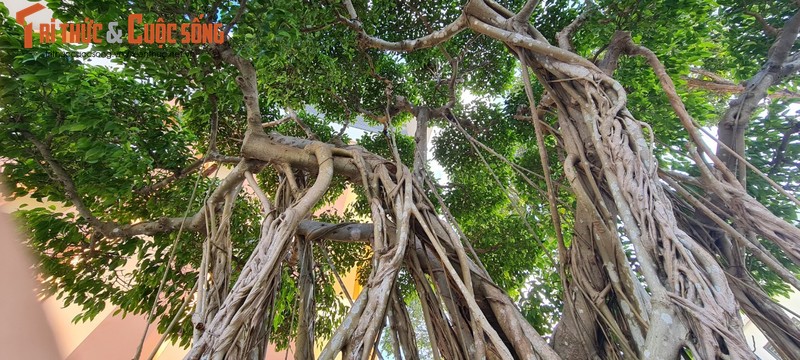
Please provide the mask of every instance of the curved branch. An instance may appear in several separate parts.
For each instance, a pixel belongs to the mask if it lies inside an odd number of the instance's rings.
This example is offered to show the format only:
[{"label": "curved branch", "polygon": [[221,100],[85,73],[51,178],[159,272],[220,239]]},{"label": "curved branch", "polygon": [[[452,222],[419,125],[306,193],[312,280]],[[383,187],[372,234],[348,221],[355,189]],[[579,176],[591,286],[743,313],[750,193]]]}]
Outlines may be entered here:
[{"label": "curved branch", "polygon": [[299,117],[295,110],[291,108],[286,108],[287,117],[294,121],[305,133],[308,139],[313,140],[319,140],[318,136],[314,133],[312,129]]},{"label": "curved branch", "polygon": [[516,32],[511,32],[489,24],[475,17],[470,16],[468,20],[469,28],[477,32],[501,41],[509,45],[520,47],[530,50],[538,54],[546,54],[557,60],[578,66],[583,66],[592,69],[597,68],[594,64],[585,58],[565,50]]},{"label": "curved branch", "polygon": [[783,132],[783,135],[780,144],[776,150],[775,154],[770,162],[769,161],[770,168],[767,172],[768,175],[772,175],[784,164],[786,155],[786,151],[789,145],[792,135],[796,134],[800,132],[800,122],[795,121],[791,127]]},{"label": "curved branch", "polygon": [[227,36],[232,28],[236,25],[241,18],[245,10],[246,10],[247,0],[242,0],[240,1],[239,2],[239,8],[237,12],[231,22],[225,26],[223,31],[226,35]]},{"label": "curved branch", "polygon": [[556,37],[560,48],[570,51],[574,51],[571,41],[571,37],[577,30],[588,18],[591,13],[595,8],[595,4],[590,0],[588,0],[586,7],[581,14],[577,17],[568,25],[556,34]]},{"label": "curved branch", "polygon": [[350,0],[346,0],[343,2],[351,19],[342,19],[340,20],[358,32],[363,43],[369,47],[393,51],[404,52],[408,52],[420,49],[429,48],[445,42],[463,30],[467,28],[467,21],[466,16],[462,14],[455,20],[443,28],[432,33],[416,39],[410,39],[397,42],[392,42],[368,35],[364,29]]},{"label": "curved branch", "polygon": [[236,81],[243,95],[247,115],[248,133],[264,134],[259,103],[259,98],[257,88],[257,74],[252,62],[234,53],[233,49],[226,43],[214,48],[222,60],[236,67],[240,74],[236,77]]},{"label": "curved branch", "polygon": [[49,146],[36,138],[31,134],[26,132],[22,135],[29,140],[35,147],[59,182],[61,182],[66,196],[78,212],[80,216],[84,218],[94,230],[105,235],[108,231],[107,224],[103,222],[93,215],[90,209],[83,201],[72,178],[55,158]]}]

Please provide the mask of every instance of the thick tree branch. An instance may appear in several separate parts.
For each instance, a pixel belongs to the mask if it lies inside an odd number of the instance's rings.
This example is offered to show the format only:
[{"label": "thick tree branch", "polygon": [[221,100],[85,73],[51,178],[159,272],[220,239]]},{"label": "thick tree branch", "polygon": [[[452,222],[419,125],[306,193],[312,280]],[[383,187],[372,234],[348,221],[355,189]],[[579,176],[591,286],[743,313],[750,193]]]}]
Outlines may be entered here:
[{"label": "thick tree branch", "polygon": [[[311,220],[305,220],[300,223],[297,230],[298,234],[306,237],[311,240],[327,240],[337,242],[362,242],[367,243],[371,242],[373,231],[373,225],[368,223],[343,223],[333,224]],[[185,218],[164,218],[157,220],[137,223],[124,227],[120,227],[119,231],[127,237],[140,235],[149,236],[175,231],[179,228],[181,223],[185,221],[184,231],[205,232],[205,218],[203,212],[199,212],[192,216]]]},{"label": "thick tree branch", "polygon": [[[760,102],[766,97],[768,89],[779,82],[792,71],[797,71],[793,67],[789,69],[783,68],[800,30],[800,12],[797,12],[786,22],[778,37],[771,47],[768,54],[768,60],[757,74],[747,81],[744,92],[729,103],[729,107],[720,120],[718,127],[718,138],[738,155],[744,157],[745,151],[745,133],[751,117]],[[746,167],[741,164],[732,153],[722,150],[717,155],[737,176],[740,182],[745,183]],[[790,62],[796,57],[792,56]]]},{"label": "thick tree branch", "polygon": [[[26,138],[33,143],[37,150],[48,165],[55,176],[63,185],[65,194],[80,216],[85,219],[94,230],[109,238],[126,238],[139,235],[150,235],[177,230],[185,222],[184,227],[188,230],[198,231],[204,227],[204,213],[202,209],[195,215],[187,218],[163,218],[156,221],[124,225],[102,221],[95,216],[83,201],[72,178],[55,158],[47,145],[37,139],[32,134],[26,133]],[[205,206],[214,206],[223,199],[224,194],[243,179],[245,169],[260,166],[249,162],[241,161],[231,173],[211,195]],[[199,167],[202,162],[202,158],[188,167],[186,174],[197,169],[189,171],[192,167]],[[157,187],[166,186],[165,180],[155,185],[162,184]],[[218,160],[231,160],[226,157],[222,157]]]},{"label": "thick tree branch", "polygon": [[536,8],[538,6],[539,0],[528,0],[522,7],[519,11],[512,19],[515,21],[522,23],[528,23],[533,12]]},{"label": "thick tree branch", "polygon": [[310,240],[327,240],[337,242],[360,242],[371,243],[373,236],[373,224],[367,223],[343,223],[333,224],[309,220],[303,220],[297,228],[298,233]]},{"label": "thick tree branch", "polygon": [[590,68],[596,68],[596,66],[588,60],[578,55],[525,35],[515,32],[508,31],[471,16],[469,18],[469,26],[472,30],[499,40],[509,45],[521,47],[539,53],[547,54],[560,61]]},{"label": "thick tree branch", "polygon": [[[318,167],[316,158],[311,154],[300,150],[311,143],[312,141],[282,135],[274,133],[269,135],[263,135],[251,134],[246,138],[242,147],[242,154],[244,157],[272,163],[290,163],[293,167],[308,171],[315,172]],[[333,159],[334,168],[337,174],[341,175],[357,183],[361,183],[361,174],[352,159],[340,156],[334,156]]]},{"label": "thick tree branch", "polygon": [[604,57],[597,65],[603,72],[609,76],[612,76],[618,65],[619,58],[625,51],[628,45],[628,38],[630,37],[629,33],[621,31],[616,31],[612,39],[607,46]]},{"label": "thick tree branch", "polygon": [[800,68],[800,51],[790,56],[789,57],[781,68],[779,74],[784,77],[788,76],[797,72]]},{"label": "thick tree branch", "polygon": [[[521,23],[520,22],[508,21],[512,18],[517,15],[502,5],[493,0],[486,0],[482,1],[469,1],[465,8],[465,12],[475,17],[482,18],[486,16],[495,17],[495,20],[501,20],[512,27],[537,40],[547,43],[547,39],[529,22]],[[498,23],[492,23],[493,25],[498,26]]]},{"label": "thick tree branch", "polygon": [[236,77],[236,81],[243,95],[247,116],[248,132],[260,134],[264,134],[259,103],[259,98],[257,88],[257,74],[252,62],[236,54],[232,48],[226,43],[214,48],[222,60],[236,67],[241,74]]}]

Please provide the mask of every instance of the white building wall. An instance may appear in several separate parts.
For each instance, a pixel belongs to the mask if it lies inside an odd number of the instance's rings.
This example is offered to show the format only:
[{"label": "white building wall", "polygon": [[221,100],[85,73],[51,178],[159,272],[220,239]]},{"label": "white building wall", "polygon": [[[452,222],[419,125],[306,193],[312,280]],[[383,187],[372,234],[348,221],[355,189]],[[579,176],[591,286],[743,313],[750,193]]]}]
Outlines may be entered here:
[{"label": "white building wall", "polygon": [[[750,319],[743,315],[743,320],[744,324],[743,331],[748,343],[749,348],[762,360],[794,360],[792,359],[781,359],[776,355],[771,354],[768,350],[768,340],[764,334],[760,332],[754,323]],[[787,298],[779,298],[777,299],[780,304],[786,308],[796,313],[800,312],[800,293],[795,291]],[[800,321],[797,317],[787,312],[795,321]]]}]

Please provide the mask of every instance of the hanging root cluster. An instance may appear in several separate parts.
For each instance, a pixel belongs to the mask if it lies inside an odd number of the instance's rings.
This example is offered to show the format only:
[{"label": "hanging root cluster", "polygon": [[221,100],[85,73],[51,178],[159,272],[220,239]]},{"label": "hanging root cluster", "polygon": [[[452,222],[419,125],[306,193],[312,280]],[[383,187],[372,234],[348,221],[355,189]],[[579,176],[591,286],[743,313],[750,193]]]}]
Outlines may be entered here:
[{"label": "hanging root cluster", "polygon": [[[205,245],[210,249],[220,247],[222,253],[206,252],[202,273],[206,280],[201,287],[194,319],[196,339],[187,359],[255,359],[263,355],[266,338],[265,324],[272,324],[271,310],[281,273],[289,252],[319,236],[303,232],[301,223],[325,192],[335,169],[363,185],[372,211],[372,234],[360,234],[351,240],[370,241],[373,253],[372,266],[368,281],[340,326],[319,355],[320,359],[332,359],[341,354],[347,359],[368,359],[377,353],[376,345],[387,322],[396,354],[404,358],[418,358],[417,338],[396,280],[402,268],[410,276],[420,297],[427,328],[436,358],[557,358],[554,352],[519,312],[512,300],[492,282],[485,270],[465,250],[465,239],[456,234],[453,226],[440,218],[424,190],[424,178],[416,177],[403,165],[385,160],[355,146],[340,148],[318,142],[271,135],[252,138],[262,146],[254,146],[253,158],[276,162],[273,151],[261,151],[266,148],[293,149],[295,156],[288,159],[284,179],[274,202],[270,201],[247,172],[242,172],[264,206],[264,217],[261,239],[229,293],[219,285],[217,271],[224,275],[229,270],[212,266],[227,259],[231,243],[218,241],[226,235],[229,210],[226,206],[216,228],[212,227]],[[295,358],[313,358],[313,351],[300,355],[300,349],[314,349],[313,318],[317,311],[311,298],[314,292],[301,285],[299,331],[305,334],[297,337]],[[312,186],[304,187],[294,177],[304,169],[312,169],[306,173],[316,175]],[[216,308],[214,299],[225,299]]]},{"label": "hanging root cluster", "polygon": [[[250,258],[224,301],[215,313],[209,311],[204,318],[213,318],[209,323],[196,323],[194,328],[201,332],[186,359],[246,359],[253,358],[253,354],[263,354],[264,340],[265,326],[277,287],[277,282],[280,278],[281,265],[299,224],[326,192],[333,176],[333,165],[330,147],[323,144],[313,144],[306,148],[318,159],[318,173],[314,184],[309,188],[276,217],[272,211],[269,203],[264,203],[265,213],[260,240]],[[261,201],[268,201],[265,197]]]},{"label": "hanging root cluster", "polygon": [[404,358],[417,358],[415,337],[404,303],[396,286],[395,281],[401,268],[405,269],[412,279],[419,295],[435,357],[448,359],[469,358],[528,358],[538,354],[553,354],[551,350],[516,309],[511,299],[491,283],[487,273],[468,257],[463,242],[450,225],[439,217],[424,192],[421,179],[414,177],[407,167],[383,161],[362,161],[363,157],[354,149],[355,155],[371,205],[374,230],[372,245],[374,253],[372,270],[367,285],[358,298],[349,314],[321,354],[319,359],[333,359],[340,351],[346,359],[365,359],[370,357],[381,330],[388,317],[396,352]]},{"label": "hanging root cluster", "polygon": [[[744,345],[741,321],[724,273],[712,255],[678,226],[670,202],[659,181],[656,161],[642,131],[642,126],[625,108],[625,94],[620,85],[602,72],[539,57],[534,53],[527,65],[532,67],[542,82],[548,85],[559,108],[559,123],[566,150],[565,171],[580,205],[586,208],[596,246],[609,249],[601,252],[602,263],[609,269],[612,288],[622,308],[631,312],[623,331],[614,319],[608,328],[631,333],[615,335],[634,341],[620,345],[626,350],[633,350],[644,358],[675,358],[684,347],[704,358],[733,355],[737,358],[753,357]],[[649,290],[649,295],[636,286],[628,288],[619,284],[619,279],[628,284],[640,283],[631,274],[632,263],[620,253],[623,240],[616,230],[618,222],[622,224],[627,238],[634,246],[641,271]],[[588,289],[599,293],[602,288]]]},{"label": "hanging root cluster", "polygon": [[[731,285],[731,268],[724,269],[715,256],[714,243],[687,224],[683,211],[675,211],[678,206],[688,207],[713,219],[737,245],[747,249],[797,289],[797,280],[752,235],[749,239],[741,234],[749,231],[777,244],[795,264],[800,231],[771,213],[746,192],[736,179],[705,145],[658,59],[647,49],[633,44],[629,34],[618,33],[611,45],[603,69],[569,51],[569,41],[559,37],[560,47],[553,46],[515,14],[490,1],[470,1],[467,6],[469,28],[504,42],[519,59],[530,102],[531,117],[535,125],[539,123],[530,85],[530,72],[546,88],[548,98],[557,107],[559,145],[564,155],[564,172],[578,201],[575,234],[569,254],[561,258],[571,266],[562,268],[562,275],[566,280],[565,318],[554,335],[554,346],[563,358],[619,358],[676,359],[681,353],[705,359],[724,358],[749,359],[754,357],[743,336],[737,301],[751,304],[743,309],[755,315],[754,307],[767,311],[771,320],[760,319],[761,326],[789,354],[797,354],[796,326],[782,331],[768,322],[786,324],[787,319],[758,287],[739,284]],[[626,108],[626,92],[610,75],[620,54],[645,56],[657,75],[675,111],[696,147],[714,159],[714,168],[710,167],[694,152],[702,186],[719,200],[714,212],[699,201],[688,205],[687,193],[673,180],[671,188],[663,184],[651,146],[654,140],[645,137],[646,124],[635,119]],[[622,248],[627,242],[634,246],[636,259],[629,259]],[[736,230],[720,218],[734,218],[740,230]],[[742,256],[728,256],[727,261],[740,260]],[[631,270],[637,268],[644,282]],[[621,224],[624,236],[617,230]]]}]

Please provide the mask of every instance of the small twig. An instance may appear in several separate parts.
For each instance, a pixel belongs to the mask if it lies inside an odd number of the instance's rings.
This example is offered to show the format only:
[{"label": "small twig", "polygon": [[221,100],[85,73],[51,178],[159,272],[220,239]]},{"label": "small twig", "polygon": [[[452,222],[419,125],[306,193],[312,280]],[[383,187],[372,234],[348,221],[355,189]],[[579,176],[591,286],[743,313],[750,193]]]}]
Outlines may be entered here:
[{"label": "small twig", "polygon": [[696,68],[692,67],[694,68],[690,68],[690,72],[707,77],[718,83],[733,85],[735,83],[711,71],[706,70],[701,68]]},{"label": "small twig", "polygon": [[238,163],[241,161],[241,157],[231,156],[227,156],[215,153],[211,153],[206,157],[197,159],[185,168],[174,173],[154,184],[143,187],[133,191],[137,194],[144,196],[146,196],[157,190],[165,187],[177,180],[179,180],[189,175],[202,168],[202,164],[211,162],[222,163]]},{"label": "small twig", "polygon": [[[555,265],[556,263],[549,251],[546,248],[542,239],[539,239],[532,226],[525,216],[525,211],[521,209],[518,199],[520,198],[516,190],[510,187],[506,187],[492,168],[479,149],[474,143],[470,141],[470,144],[473,150],[478,156],[486,169],[488,170],[494,181],[503,191],[510,203],[512,208],[517,212],[523,224],[532,236],[537,238],[535,242],[537,243],[550,262]],[[451,110],[450,114],[453,120],[454,125],[464,134],[467,133],[456,119]]]},{"label": "small twig", "polygon": [[[734,84],[726,80],[725,82],[709,81],[704,80],[691,77],[683,77],[687,84],[687,88],[692,89],[699,89],[724,95],[733,94],[739,94],[744,92],[747,90],[744,85]],[[780,89],[767,94],[767,97],[771,99],[796,99],[800,98],[800,93],[794,92],[787,89]]]},{"label": "small twig", "polygon": [[331,95],[340,103],[343,108],[345,112],[345,118],[344,123],[342,127],[339,131],[333,138],[332,142],[341,142],[342,137],[343,137],[346,130],[350,124],[352,113],[349,106],[347,104],[339,95],[331,91]]},{"label": "small twig", "polygon": [[216,152],[217,146],[218,129],[219,125],[218,114],[218,98],[216,94],[211,94],[209,97],[211,107],[210,124],[210,131],[208,152],[212,153]]},{"label": "small twig", "polygon": [[236,14],[230,23],[226,25],[223,31],[224,32],[226,37],[232,29],[238,22],[241,18],[246,8],[247,2],[247,0],[240,0],[239,3],[239,9],[238,9]]},{"label": "small twig", "polygon": [[328,264],[333,272],[336,279],[351,307],[352,307],[354,302],[348,290],[340,276],[338,271],[329,254],[324,243],[319,245],[319,247],[324,255]]},{"label": "small twig", "polygon": [[541,164],[545,180],[551,217],[553,224],[558,244],[559,254],[559,272],[563,280],[566,281],[566,269],[567,249],[564,240],[563,232],[557,206],[557,196],[550,170],[548,156],[544,140],[543,130],[538,118],[536,111],[536,106],[529,73],[528,68],[528,60],[524,49],[517,49],[520,61],[526,95],[529,103],[531,116],[535,131]]},{"label": "small twig", "polygon": [[289,121],[293,120],[291,116],[287,116],[280,119],[269,122],[262,124],[263,129],[264,128],[268,128],[275,127]]},{"label": "small twig", "polygon": [[302,121],[302,120],[293,109],[287,107],[286,110],[288,117],[292,119],[305,133],[308,139],[318,141],[319,139],[310,127]]},{"label": "small twig", "polygon": [[784,163],[785,159],[785,153],[791,140],[791,136],[799,132],[800,132],[800,122],[795,121],[791,127],[784,132],[781,142],[777,149],[775,154],[769,164],[771,166],[767,173],[769,175],[774,175],[778,168]]},{"label": "small twig", "polygon": [[449,24],[437,31],[416,39],[405,40],[398,42],[391,42],[371,36],[366,33],[351,1],[349,0],[344,0],[343,3],[348,12],[349,19],[340,16],[340,21],[347,25],[358,32],[361,38],[361,42],[369,47],[400,52],[408,52],[416,50],[435,46],[446,41],[467,28],[467,16],[463,14]]},{"label": "small twig", "polygon": [[28,132],[24,132],[23,136],[29,140],[36,148],[58,181],[61,182],[66,196],[78,212],[92,227],[96,231],[105,235],[107,231],[104,223],[92,214],[91,210],[84,202],[78,192],[74,181],[53,155],[48,145],[40,141]]}]

